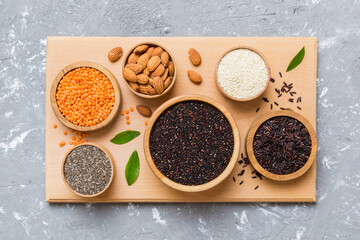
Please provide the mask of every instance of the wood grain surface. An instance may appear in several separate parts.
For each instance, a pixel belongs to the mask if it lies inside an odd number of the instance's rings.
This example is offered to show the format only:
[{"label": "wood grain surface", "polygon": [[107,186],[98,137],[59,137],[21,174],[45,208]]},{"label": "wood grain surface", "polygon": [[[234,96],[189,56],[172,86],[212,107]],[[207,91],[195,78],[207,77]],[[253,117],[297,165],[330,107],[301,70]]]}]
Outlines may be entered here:
[{"label": "wood grain surface", "polygon": [[[228,178],[214,188],[203,192],[187,193],[170,188],[158,179],[153,173],[146,162],[143,149],[143,140],[145,128],[144,120],[148,120],[135,111],[130,113],[131,125],[126,125],[126,120],[124,116],[119,115],[115,121],[105,128],[91,133],[87,140],[99,143],[110,151],[114,158],[116,169],[114,181],[106,192],[95,198],[83,198],[76,195],[69,190],[64,183],[61,176],[61,166],[63,157],[70,148],[68,141],[72,135],[63,136],[62,132],[68,129],[59,122],[51,108],[50,99],[50,91],[51,85],[58,73],[69,64],[80,61],[91,61],[102,65],[111,71],[118,80],[121,90],[121,109],[125,110],[140,104],[149,106],[153,111],[168,99],[181,95],[192,94],[200,94],[210,97],[219,102],[229,111],[236,121],[241,137],[241,153],[245,154],[245,138],[252,122],[261,115],[270,111],[270,106],[275,100],[280,106],[273,105],[273,112],[281,107],[290,108],[306,117],[316,130],[316,89],[317,67],[317,38],[269,38],[265,38],[179,37],[170,38],[150,37],[48,37],[47,45],[46,92],[46,144],[45,148],[46,168],[46,200],[50,202],[300,202],[316,202],[316,163],[301,177],[291,181],[281,182],[266,179],[252,178],[251,172],[255,169],[250,165],[245,168],[241,165],[237,164]],[[117,46],[121,46],[126,52],[135,45],[144,41],[157,42],[170,51],[176,62],[177,72],[177,79],[172,90],[162,97],[155,99],[143,99],[133,94],[127,87],[122,78],[122,68],[124,56],[117,63],[111,63],[107,58],[108,51]],[[240,45],[249,46],[260,51],[266,58],[270,66],[272,77],[276,81],[270,84],[262,97],[266,97],[270,102],[266,102],[259,98],[249,102],[239,102],[230,100],[219,92],[214,77],[217,63],[222,54],[229,49]],[[131,154],[136,148],[139,152],[140,160],[140,174],[136,182],[131,186],[127,186],[124,174],[126,163]],[[141,136],[124,145],[111,144],[110,139],[120,132],[129,128],[140,131]],[[278,98],[274,88],[281,88],[283,81],[294,84],[293,90],[297,92],[295,97],[302,96],[302,102],[298,104],[289,102],[287,95]],[[295,69],[290,72],[285,72],[288,65],[291,60],[304,45],[306,50],[303,62]],[[189,60],[188,55],[189,48],[194,48],[201,54],[202,62],[200,66],[194,67]],[[195,70],[203,76],[203,82],[199,85],[194,84],[187,78],[187,70]],[[58,143],[62,140],[66,141],[66,145],[61,148]],[[244,169],[245,175],[238,177],[238,173]],[[58,125],[57,129],[52,128],[53,123]],[[243,180],[243,185],[238,184]],[[278,75],[282,72],[282,78]],[[298,105],[302,110],[297,109]]]}]

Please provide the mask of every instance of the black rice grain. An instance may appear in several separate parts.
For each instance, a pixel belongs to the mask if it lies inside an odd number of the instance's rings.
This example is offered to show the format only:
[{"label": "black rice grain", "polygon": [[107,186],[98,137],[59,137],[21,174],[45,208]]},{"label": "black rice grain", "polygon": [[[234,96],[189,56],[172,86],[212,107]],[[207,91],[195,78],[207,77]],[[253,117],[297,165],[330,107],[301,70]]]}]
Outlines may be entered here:
[{"label": "black rice grain", "polygon": [[167,177],[175,182],[185,185],[198,185],[206,183],[216,178],[224,171],[228,164],[232,155],[234,146],[234,139],[231,126],[228,120],[218,109],[211,105],[200,101],[185,101],[176,104],[170,107],[162,113],[156,121],[152,129],[150,137],[150,151],[154,162],[158,169]]}]

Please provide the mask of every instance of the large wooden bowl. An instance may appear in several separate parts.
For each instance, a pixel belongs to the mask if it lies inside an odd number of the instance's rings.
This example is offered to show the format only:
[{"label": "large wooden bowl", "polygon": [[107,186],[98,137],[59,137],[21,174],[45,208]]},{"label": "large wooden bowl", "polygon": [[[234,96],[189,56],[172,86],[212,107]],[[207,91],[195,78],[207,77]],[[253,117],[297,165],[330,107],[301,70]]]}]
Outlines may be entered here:
[{"label": "large wooden bowl", "polygon": [[[299,177],[305,173],[312,165],[316,159],[317,145],[317,139],[315,130],[307,119],[301,115],[293,111],[289,110],[281,110],[273,112],[264,115],[255,120],[251,126],[248,133],[246,140],[246,149],[248,157],[250,161],[253,166],[259,173],[268,178],[273,180],[282,181],[286,181],[294,179]],[[290,174],[284,175],[273,174],[262,167],[258,162],[254,154],[253,147],[253,142],[256,132],[261,125],[267,120],[279,116],[287,116],[295,119],[299,121],[306,127],[309,132],[311,139],[311,152],[309,157],[307,161],[304,166],[295,172]]]},{"label": "large wooden bowl", "polygon": [[[188,192],[198,192],[202,191],[207,190],[217,185],[225,179],[232,171],[238,159],[240,148],[240,138],[238,129],[237,125],[235,121],[231,115],[228,110],[219,103],[212,99],[204,96],[196,95],[191,95],[189,96],[181,96],[170,99],[159,107],[152,116],[149,122],[145,131],[144,140],[144,149],[147,162],[154,174],[164,183],[170,187],[181,191]],[[184,101],[199,101],[207,103],[215,107],[222,112],[229,122],[231,126],[233,131],[234,143],[233,153],[228,165],[222,173],[216,178],[204,184],[191,186],[187,185],[183,185],[175,182],[166,177],[156,166],[153,160],[150,150],[150,137],[152,129],[156,121],[161,114],[167,109],[171,106]]]},{"label": "large wooden bowl", "polygon": [[[53,110],[55,114],[59,121],[67,127],[79,131],[83,131],[88,132],[98,130],[103,128],[109,125],[112,121],[116,119],[120,109],[120,103],[121,97],[120,88],[118,82],[112,73],[107,69],[101,65],[96,63],[84,61],[82,62],[77,62],[69,65],[62,69],[58,74],[52,84],[50,92],[50,102]],[[61,79],[69,72],[75,69],[81,67],[86,67],[93,68],[101,72],[106,75],[106,76],[111,82],[114,89],[115,99],[114,105],[112,110],[105,120],[93,126],[86,126],[88,127],[76,125],[66,119],[60,111],[59,111],[56,99],[56,94],[58,85]]]},{"label": "large wooden bowl", "polygon": [[123,80],[124,80],[126,85],[132,93],[133,93],[138,96],[143,98],[150,99],[158,98],[164,95],[169,92],[174,85],[176,78],[176,73],[177,69],[174,57],[173,56],[170,51],[163,46],[157,43],[153,42],[142,42],[137,44],[130,49],[125,56],[123,64],[123,68],[125,68],[127,61],[127,60],[129,57],[133,52],[135,48],[141,45],[148,45],[151,47],[160,47],[169,54],[170,58],[174,65],[174,73],[172,82],[170,84],[167,89],[164,90],[161,94],[151,95],[143,94],[139,92],[138,92],[131,88],[127,80],[122,76]]},{"label": "large wooden bowl", "polygon": [[[271,76],[270,67],[268,62],[263,54],[259,51],[251,47],[245,46],[237,46],[239,47],[234,47],[226,51],[221,57],[218,61],[217,64],[215,74],[215,79],[214,77],[217,86],[221,94],[230,99],[235,101],[244,102],[253,100],[261,96],[266,90],[269,84]],[[251,98],[243,99],[236,98],[226,93],[220,85],[218,81],[218,68],[220,63],[224,56],[228,54],[230,52],[238,49],[247,49],[252,51],[256,53],[262,58],[266,65],[268,72],[268,79],[265,88],[257,95]]]},{"label": "large wooden bowl", "polygon": [[[90,142],[86,143],[83,143],[76,146],[70,149],[66,154],[62,162],[61,168],[61,172],[62,178],[65,184],[70,191],[77,195],[81,197],[90,198],[98,196],[103,193],[109,188],[111,184],[114,179],[115,175],[115,163],[112,156],[108,150],[99,144]],[[96,147],[103,151],[106,155],[110,161],[112,169],[112,174],[109,182],[105,188],[101,191],[95,194],[91,195],[85,195],[77,192],[73,189],[71,187],[67,182],[64,173],[64,168],[66,160],[69,154],[76,148],[84,145],[88,145]]]}]

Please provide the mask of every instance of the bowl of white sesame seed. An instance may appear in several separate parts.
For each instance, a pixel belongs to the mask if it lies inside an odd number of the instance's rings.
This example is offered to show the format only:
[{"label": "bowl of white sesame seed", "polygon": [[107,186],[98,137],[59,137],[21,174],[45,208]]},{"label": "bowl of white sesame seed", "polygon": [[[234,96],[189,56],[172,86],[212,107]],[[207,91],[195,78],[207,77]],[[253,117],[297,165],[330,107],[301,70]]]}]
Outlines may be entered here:
[{"label": "bowl of white sesame seed", "polygon": [[264,55],[257,50],[250,47],[242,47],[233,48],[225,52],[221,57],[218,63],[215,75],[215,80],[219,90],[222,94],[231,99],[237,101],[249,101],[257,98],[264,93],[269,83],[271,75],[269,65]]}]

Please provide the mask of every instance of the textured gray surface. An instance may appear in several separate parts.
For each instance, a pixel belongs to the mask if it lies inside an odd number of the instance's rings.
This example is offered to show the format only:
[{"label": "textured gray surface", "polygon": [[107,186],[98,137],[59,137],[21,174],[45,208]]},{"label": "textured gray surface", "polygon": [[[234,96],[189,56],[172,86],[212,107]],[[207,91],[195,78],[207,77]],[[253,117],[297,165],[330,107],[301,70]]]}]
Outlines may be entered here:
[{"label": "textured gray surface", "polygon": [[[36,1],[0,0],[0,225],[0,239],[182,239],[186,238],[201,239],[360,239],[360,151],[359,147],[360,135],[359,79],[360,71],[360,0],[342,0],[332,1],[313,0],[231,1],[156,1],[144,1],[138,4],[133,1],[101,2],[96,0],[70,1]],[[318,93],[318,132],[319,146],[318,157],[317,204],[85,204],[49,204],[45,202],[45,164],[44,154],[46,37],[50,35],[99,36],[314,36],[319,38]]]}]

